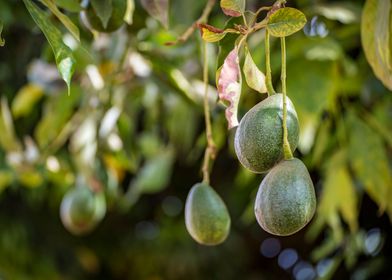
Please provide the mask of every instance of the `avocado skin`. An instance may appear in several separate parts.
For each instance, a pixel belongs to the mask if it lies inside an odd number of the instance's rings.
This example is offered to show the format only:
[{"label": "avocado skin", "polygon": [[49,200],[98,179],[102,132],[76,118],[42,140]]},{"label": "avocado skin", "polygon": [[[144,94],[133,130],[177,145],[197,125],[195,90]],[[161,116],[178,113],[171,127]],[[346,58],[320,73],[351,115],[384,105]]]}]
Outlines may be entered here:
[{"label": "avocado skin", "polygon": [[99,17],[95,13],[93,8],[91,4],[87,7],[85,15],[91,27],[92,28],[97,31],[102,32],[108,33],[113,32],[120,28],[125,21],[123,20],[127,7],[127,0],[112,0],[112,14],[107,24],[106,29],[103,25]]},{"label": "avocado skin", "polygon": [[[234,144],[236,154],[239,160],[244,167],[255,173],[264,173],[271,169],[278,162],[283,159],[283,95],[279,93],[268,97],[256,105],[246,113],[240,122],[235,135]],[[297,148],[299,137],[299,124],[297,114],[291,101],[287,96],[287,117],[288,139],[292,152]]]},{"label": "avocado skin", "polygon": [[185,221],[187,230],[194,240],[203,245],[217,245],[225,241],[229,233],[231,221],[228,211],[225,204],[219,195],[208,185],[204,183],[198,183],[193,186],[190,191],[187,198],[185,208]]},{"label": "avocado skin", "polygon": [[305,227],[312,218],[316,208],[316,198],[313,184],[306,166],[297,158],[287,160],[283,160],[270,171],[264,178],[261,183],[256,197],[255,206],[255,213],[257,221],[264,230],[274,235],[285,236],[293,234]]},{"label": "avocado skin", "polygon": [[60,216],[63,224],[66,229],[73,234],[80,235],[91,232],[103,218],[106,212],[106,201],[103,192],[95,193],[87,186],[78,186],[65,194],[61,203],[60,210]]}]

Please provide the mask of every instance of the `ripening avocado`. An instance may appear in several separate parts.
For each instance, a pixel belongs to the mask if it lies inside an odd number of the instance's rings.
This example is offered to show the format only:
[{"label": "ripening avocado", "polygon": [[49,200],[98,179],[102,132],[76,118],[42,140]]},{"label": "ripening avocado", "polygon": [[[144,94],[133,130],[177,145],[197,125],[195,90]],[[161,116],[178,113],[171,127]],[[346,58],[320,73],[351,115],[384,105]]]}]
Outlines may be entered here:
[{"label": "ripening avocado", "polygon": [[287,160],[283,160],[269,171],[262,181],[257,194],[255,204],[255,214],[258,222],[264,230],[274,235],[285,236],[293,234],[304,228],[312,218],[316,208],[316,198],[313,184],[306,166],[297,158]]},{"label": "ripening avocado", "polygon": [[185,213],[185,221],[187,230],[194,240],[203,245],[217,245],[225,241],[229,233],[231,223],[229,214],[225,204],[219,195],[208,185],[204,183],[197,183],[191,189],[186,200]]},{"label": "ripening avocado", "polygon": [[108,21],[106,26],[104,26],[101,20],[98,16],[91,3],[88,4],[85,14],[87,20],[92,29],[100,32],[104,32],[108,33],[113,32],[120,28],[124,22],[124,17],[127,7],[127,0],[112,0],[112,11],[111,16]]},{"label": "ripening avocado", "polygon": [[85,234],[93,230],[98,223],[102,220],[106,212],[106,203],[103,191],[98,192],[94,192],[87,186],[78,186],[65,194],[61,203],[60,210],[60,216],[63,224],[68,231],[76,235],[80,235]]},{"label": "ripening avocado", "polygon": [[[269,170],[283,158],[283,95],[279,93],[268,97],[256,105],[245,114],[240,123],[236,131],[234,144],[236,155],[243,166],[253,172],[258,173],[263,173]],[[293,104],[287,96],[286,100],[287,108],[287,119],[288,139],[292,152],[296,149],[299,138],[299,124],[297,114]]]}]

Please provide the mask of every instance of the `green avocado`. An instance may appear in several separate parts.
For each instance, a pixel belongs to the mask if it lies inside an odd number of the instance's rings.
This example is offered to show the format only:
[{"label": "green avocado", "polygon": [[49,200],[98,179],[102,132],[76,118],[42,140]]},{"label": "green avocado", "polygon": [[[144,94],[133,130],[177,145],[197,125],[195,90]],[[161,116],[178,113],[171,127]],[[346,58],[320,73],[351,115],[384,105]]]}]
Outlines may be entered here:
[{"label": "green avocado", "polygon": [[290,235],[295,233],[302,229],[313,217],[316,207],[316,198],[313,184],[306,166],[297,158],[287,160],[283,160],[278,164],[266,175],[261,183],[256,197],[255,206],[255,214],[258,222],[263,229],[268,232],[275,235],[284,236]]},{"label": "green avocado", "polygon": [[[240,122],[235,135],[234,144],[236,155],[243,166],[253,172],[258,173],[262,173],[266,172],[282,159],[284,154],[283,151],[283,95],[279,93],[268,97],[256,105],[246,113]],[[287,107],[287,117],[288,139],[292,152],[296,149],[299,138],[299,124],[297,114],[291,100],[287,97],[286,101]]]},{"label": "green avocado", "polygon": [[225,204],[218,194],[208,185],[204,183],[198,183],[192,187],[187,197],[185,209],[185,221],[187,230],[194,240],[203,245],[217,245],[225,241],[229,233],[231,223],[229,214]]},{"label": "green avocado", "polygon": [[86,18],[88,22],[92,29],[96,30],[96,31],[109,33],[115,31],[121,27],[124,22],[124,17],[127,7],[127,0],[112,0],[112,14],[105,28],[100,18],[97,16],[90,2],[85,12]]},{"label": "green avocado", "polygon": [[96,193],[86,186],[79,186],[68,192],[63,198],[60,208],[60,216],[63,224],[67,230],[76,235],[79,235],[87,233],[94,229],[97,224],[102,220],[106,212],[106,204],[103,192]]}]

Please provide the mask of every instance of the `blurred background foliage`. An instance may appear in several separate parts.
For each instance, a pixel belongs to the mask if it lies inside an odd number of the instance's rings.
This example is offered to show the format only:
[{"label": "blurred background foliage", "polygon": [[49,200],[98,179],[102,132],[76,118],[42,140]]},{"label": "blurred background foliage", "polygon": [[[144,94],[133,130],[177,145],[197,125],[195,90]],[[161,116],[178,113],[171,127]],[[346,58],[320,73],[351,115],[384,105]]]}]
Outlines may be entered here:
[{"label": "blurred background foliage", "polygon": [[[392,259],[392,181],[391,177],[392,121],[392,94],[374,76],[361,48],[360,23],[363,1],[329,1],[304,0],[288,1],[288,5],[299,8],[306,14],[308,22],[303,31],[287,38],[288,92],[298,111],[301,126],[300,145],[295,154],[307,164],[316,188],[319,206],[312,223],[298,234],[284,238],[273,237],[260,229],[253,216],[253,203],[262,176],[250,173],[240,166],[233,151],[233,131],[228,131],[223,106],[216,102],[214,59],[210,59],[211,100],[214,138],[220,151],[211,174],[212,185],[226,202],[232,218],[231,234],[223,246],[203,247],[195,243],[187,233],[184,225],[183,208],[188,189],[200,179],[200,169],[205,143],[202,97],[201,39],[196,33],[186,43],[169,47],[164,44],[174,40],[200,16],[206,1],[172,0],[166,19],[164,12],[146,11],[146,1],[127,1],[134,4],[132,24],[125,24],[115,33],[92,33],[86,26],[78,0],[55,2],[80,30],[80,42],[74,39],[55,16],[48,12],[51,22],[63,33],[63,40],[72,50],[76,63],[70,96],[57,70],[51,47],[20,0],[0,1],[0,18],[4,25],[2,35],[6,44],[0,50],[0,279],[324,279],[390,279]],[[104,189],[108,207],[106,216],[91,235],[76,237],[66,231],[59,218],[59,205],[65,192],[74,187],[76,179],[81,174],[93,177]],[[249,44],[253,58],[260,68],[264,68],[263,32],[251,36]],[[244,86],[240,106],[240,116],[265,97]],[[278,85],[280,66],[279,40],[271,40],[274,84]],[[217,4],[208,22],[222,28],[227,19]],[[247,0],[247,8],[252,11],[273,1]],[[218,47],[209,43],[210,58],[218,57]]]}]

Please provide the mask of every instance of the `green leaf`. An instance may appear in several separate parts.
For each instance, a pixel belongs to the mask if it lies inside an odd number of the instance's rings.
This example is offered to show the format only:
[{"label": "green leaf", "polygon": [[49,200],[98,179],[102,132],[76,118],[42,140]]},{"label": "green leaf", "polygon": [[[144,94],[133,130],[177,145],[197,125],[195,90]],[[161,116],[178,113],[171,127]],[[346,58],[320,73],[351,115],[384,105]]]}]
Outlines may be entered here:
[{"label": "green leaf", "polygon": [[96,14],[101,21],[104,28],[106,29],[110,18],[111,18],[112,12],[112,0],[90,0],[91,4]]},{"label": "green leaf", "polygon": [[318,219],[322,224],[327,223],[334,231],[335,237],[335,241],[340,241],[342,232],[340,221],[337,218],[341,215],[346,223],[348,224],[352,233],[358,229],[358,201],[356,192],[350,175],[348,171],[346,162],[347,154],[346,150],[341,150],[335,154],[326,162],[325,179],[323,186],[322,195],[319,203],[319,207],[317,211]]},{"label": "green leaf", "polygon": [[72,12],[79,12],[83,9],[82,8],[80,4],[79,0],[55,0],[57,6]]},{"label": "green leaf", "polygon": [[287,7],[279,9],[270,16],[268,22],[267,27],[271,35],[277,37],[283,37],[288,36],[302,29],[307,21],[305,15],[300,11],[293,8]]},{"label": "green leaf", "polygon": [[[241,35],[234,33],[228,33],[224,38],[219,41],[219,51],[218,53],[216,69],[220,68],[224,62],[224,61],[229,53],[234,49],[235,45],[242,37]],[[243,24],[243,22],[242,18],[238,18],[232,17],[234,18],[231,18],[226,22],[223,30],[231,29],[235,29],[237,25],[238,26],[239,26]],[[249,13],[245,13],[246,16]]]},{"label": "green leaf", "polygon": [[132,183],[131,188],[136,188],[138,191],[138,193],[154,193],[159,192],[168,185],[172,173],[172,169],[174,161],[174,154],[171,149],[167,149],[162,152],[156,156],[150,159],[146,162],[138,173],[136,179]]},{"label": "green leaf", "polygon": [[253,60],[253,59],[248,49],[249,48],[245,48],[246,55],[243,67],[243,71],[244,73],[245,79],[249,87],[261,93],[266,93],[267,91],[266,85],[265,82],[265,76],[263,72],[261,72]]},{"label": "green leaf", "polygon": [[335,95],[338,76],[337,62],[331,61],[324,61],[308,60],[300,57],[288,63],[287,72],[287,77],[289,77],[287,84],[287,91],[289,95],[299,112],[299,114],[304,113],[311,115],[316,116],[320,113],[327,107],[329,98]]},{"label": "green leaf", "polygon": [[79,41],[80,41],[79,29],[78,28],[71,20],[58,9],[54,0],[40,0],[43,4],[49,8],[50,10],[61,22],[73,36],[73,37]]},{"label": "green leaf", "polygon": [[367,0],[363,10],[361,24],[361,34],[362,46],[364,50],[366,58],[377,78],[381,80],[384,85],[389,89],[392,90],[392,48],[391,44],[392,38],[392,28],[390,25],[392,10],[391,12],[392,6],[390,0]]},{"label": "green leaf", "polygon": [[72,51],[69,47],[64,44],[62,40],[62,35],[60,31],[50,22],[43,11],[39,8],[30,0],[23,0],[25,5],[33,19],[42,31],[50,44],[54,53],[57,66],[58,69],[62,78],[66,82],[68,89],[68,96],[70,93],[70,85],[72,76],[74,72],[76,62],[73,56]]},{"label": "green leaf", "polygon": [[325,119],[327,120],[322,121],[319,126],[317,130],[318,130],[317,136],[312,153],[312,166],[318,166],[323,160],[323,159],[328,147],[332,141],[333,140],[333,136],[330,131],[331,127],[331,122],[329,119]]},{"label": "green leaf", "polygon": [[19,150],[21,149],[21,145],[15,133],[14,125],[11,113],[8,104],[7,100],[3,97],[2,99],[1,97],[0,118],[0,132],[1,130],[0,144],[5,151],[14,151]]},{"label": "green leaf", "polygon": [[12,113],[15,118],[26,116],[31,112],[35,105],[40,99],[43,95],[43,90],[40,86],[33,84],[28,84],[24,86],[18,91],[18,92],[12,103]]},{"label": "green leaf", "polygon": [[329,108],[330,100],[336,95],[338,76],[339,75],[337,62],[328,60],[324,61],[308,60],[300,56],[295,59],[290,61],[287,66],[287,75],[289,78],[287,82],[287,92],[296,107],[301,127],[299,148],[303,153],[307,153],[312,146],[319,118],[323,110]]},{"label": "green leaf", "polygon": [[321,245],[320,245],[312,250],[311,254],[311,258],[313,262],[317,262],[327,257],[333,253],[339,246],[340,244],[336,242],[336,240],[331,236],[327,236]]},{"label": "green leaf", "polygon": [[67,122],[70,118],[74,110],[76,105],[79,101],[81,96],[81,91],[77,88],[73,87],[72,91],[76,93],[74,95],[68,96],[62,93],[55,96],[51,96],[49,100],[45,103],[44,112],[42,118],[36,127],[34,134],[36,140],[38,144],[41,149],[45,148],[55,140],[65,126]]},{"label": "green leaf", "polygon": [[220,5],[224,13],[229,16],[234,17],[239,17],[244,13],[245,7],[245,0],[221,0],[220,3]]},{"label": "green leaf", "polygon": [[[388,116],[376,115],[380,113],[383,114],[389,112],[389,108],[390,104],[387,103],[389,102],[386,102],[380,106],[373,111],[375,112],[369,113],[365,111],[361,113],[363,113],[363,117],[370,126],[376,131],[377,131],[380,136],[382,136],[391,149],[392,147],[392,135],[390,132],[391,130],[389,126],[390,122],[389,120],[390,116],[386,114]],[[378,119],[381,117],[385,117],[385,119]],[[382,106],[386,106],[384,108],[380,107]]]},{"label": "green leaf", "polygon": [[386,150],[383,143],[381,136],[371,129],[366,123],[361,120],[352,112],[349,113],[346,127],[350,128],[349,155],[350,162],[357,178],[361,181],[364,186],[365,190],[369,195],[379,206],[381,211],[388,210],[391,220],[392,218],[392,200],[390,199],[392,195],[392,178]]},{"label": "green leaf", "polygon": [[1,36],[1,35],[3,28],[3,24],[1,20],[0,21],[0,47],[4,46],[5,45],[5,41]]},{"label": "green leaf", "polygon": [[237,34],[229,33],[223,39],[219,41],[219,49],[217,61],[217,70],[222,66],[227,56],[234,47],[237,40],[237,39],[242,36],[238,36]]},{"label": "green leaf", "polygon": [[171,113],[166,116],[165,120],[165,124],[167,128],[169,138],[171,143],[175,145],[177,153],[186,157],[194,144],[194,140],[196,136],[198,125],[198,115],[195,110],[193,106],[186,102],[182,98],[178,97],[173,97],[164,99],[167,103],[167,108]]},{"label": "green leaf", "polygon": [[141,0],[141,3],[144,8],[149,14],[149,15],[157,20],[166,28],[168,28],[169,22],[169,16],[168,18],[169,12],[169,0]]}]

